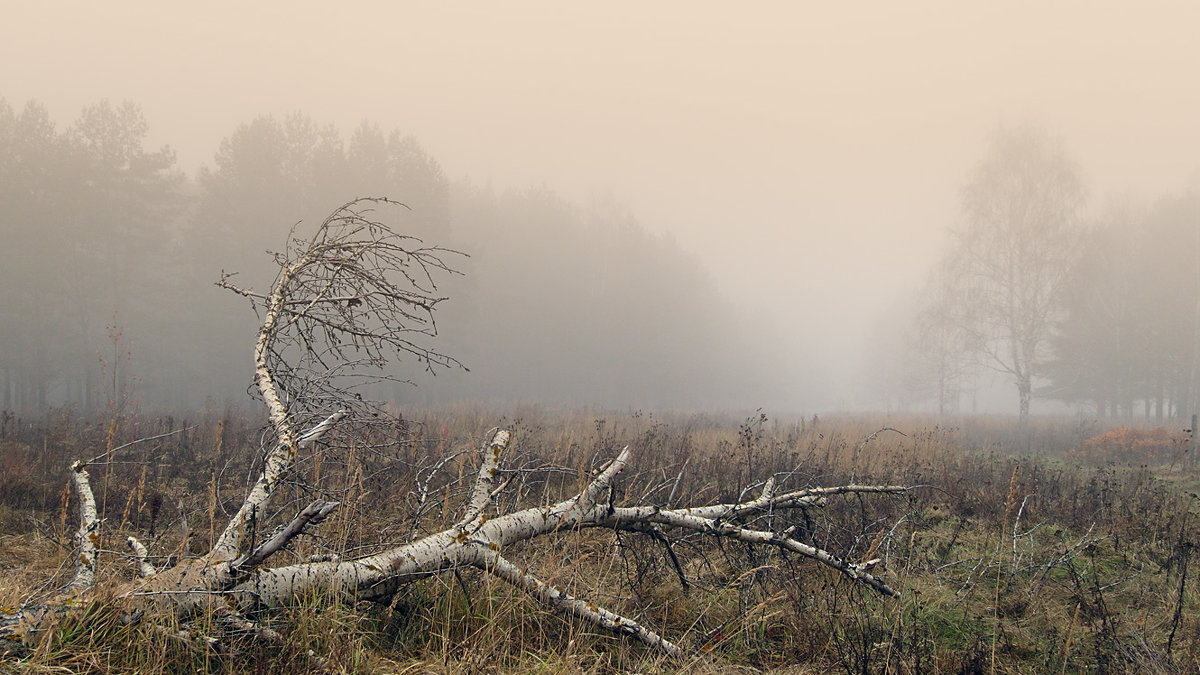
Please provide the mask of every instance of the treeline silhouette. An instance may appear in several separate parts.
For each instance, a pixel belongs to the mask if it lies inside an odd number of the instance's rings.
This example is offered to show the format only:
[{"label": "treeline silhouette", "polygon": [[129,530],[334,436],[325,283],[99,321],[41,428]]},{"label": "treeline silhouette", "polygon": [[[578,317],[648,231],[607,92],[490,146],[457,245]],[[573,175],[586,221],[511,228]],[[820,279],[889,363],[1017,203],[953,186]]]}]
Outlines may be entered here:
[{"label": "treeline silhouette", "polygon": [[137,104],[99,102],[61,130],[43,105],[31,101],[18,111],[0,98],[0,407],[29,414],[68,404],[86,413],[124,410],[134,405],[167,411],[248,402],[252,338],[257,319],[244,300],[213,286],[223,269],[242,286],[265,290],[277,269],[267,251],[283,249],[291,227],[302,238],[334,209],[359,196],[387,196],[408,206],[374,213],[403,233],[468,254],[450,258],[465,275],[442,279],[439,348],[461,359],[471,372],[444,372],[433,382],[418,364],[400,364],[396,373],[422,386],[383,386],[373,393],[387,400],[438,403],[461,400],[676,407],[750,406],[791,397],[796,379],[774,359],[770,331],[722,295],[705,269],[670,238],[650,234],[626,208],[612,200],[573,204],[546,187],[500,192],[465,181],[452,182],[416,139],[365,121],[347,136],[302,114],[260,116],[233,129],[214,152],[211,165],[187,176],[169,147],[147,148],[148,123]]},{"label": "treeline silhouette", "polygon": [[1065,293],[1063,318],[1055,343],[1055,358],[1050,362],[1047,394],[1068,401],[1091,403],[1100,415],[1128,417],[1138,413],[1147,418],[1185,417],[1198,411],[1200,389],[1200,194],[1194,193],[1163,197],[1150,207],[1114,209],[1086,231]]}]

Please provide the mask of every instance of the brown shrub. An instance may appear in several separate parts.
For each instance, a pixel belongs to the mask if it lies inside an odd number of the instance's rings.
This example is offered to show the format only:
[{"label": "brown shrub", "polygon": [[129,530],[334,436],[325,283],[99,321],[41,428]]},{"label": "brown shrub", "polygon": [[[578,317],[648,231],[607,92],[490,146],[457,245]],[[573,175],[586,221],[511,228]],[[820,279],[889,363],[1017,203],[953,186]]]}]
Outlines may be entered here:
[{"label": "brown shrub", "polygon": [[1160,427],[1147,428],[1119,427],[1084,441],[1081,447],[1071,453],[1073,457],[1086,462],[1101,464],[1112,462],[1132,464],[1163,464],[1177,461],[1182,453],[1187,447],[1188,435],[1182,432],[1173,431]]}]

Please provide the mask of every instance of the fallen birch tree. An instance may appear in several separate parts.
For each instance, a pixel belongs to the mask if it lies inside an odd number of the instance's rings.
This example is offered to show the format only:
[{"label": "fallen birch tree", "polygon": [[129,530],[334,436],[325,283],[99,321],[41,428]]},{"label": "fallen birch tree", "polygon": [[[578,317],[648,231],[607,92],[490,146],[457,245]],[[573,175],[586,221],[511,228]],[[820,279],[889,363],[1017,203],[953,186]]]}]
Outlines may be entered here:
[{"label": "fallen birch tree", "polygon": [[[280,269],[270,292],[260,293],[236,285],[225,274],[217,284],[251,300],[261,319],[254,347],[254,385],[267,410],[270,439],[255,480],[207,553],[157,570],[144,545],[131,535],[126,543],[139,578],[106,590],[128,624],[170,616],[168,634],[186,644],[210,649],[222,643],[222,634],[198,634],[188,621],[207,612],[225,632],[281,643],[285,637],[259,619],[264,608],[284,606],[317,593],[387,604],[406,586],[431,575],[471,568],[520,588],[547,606],[676,656],[685,650],[647,625],[554,586],[505,556],[518,544],[590,528],[640,533],[668,543],[686,534],[731,540],[811,559],[886,597],[900,594],[874,571],[878,558],[855,563],[796,537],[794,528],[763,528],[764,516],[818,508],[834,495],[902,494],[910,487],[854,484],[820,488],[779,489],[774,478],[766,480],[755,497],[679,508],[668,504],[625,503],[618,481],[632,459],[628,446],[590,473],[579,491],[556,502],[504,511],[498,502],[515,474],[503,466],[512,437],[508,430],[493,430],[481,449],[479,467],[456,523],[439,531],[350,559],[333,558],[272,566],[277,554],[293,545],[299,535],[312,532],[339,507],[339,502],[317,498],[280,521],[272,506],[301,457],[334,436],[378,419],[348,382],[365,368],[378,370],[397,356],[412,357],[429,369],[460,366],[456,360],[419,344],[419,338],[436,336],[437,273],[454,273],[444,258],[454,253],[398,235],[370,216],[370,208],[387,200],[358,200],[345,205],[323,222],[311,239],[293,239],[277,259]],[[12,651],[30,647],[60,620],[83,607],[97,591],[96,562],[101,552],[102,524],[90,486],[88,468],[112,459],[104,455],[69,467],[79,512],[73,577],[55,593],[0,612],[0,636]],[[313,664],[327,670],[324,660],[312,654]],[[266,526],[273,519],[280,524],[268,533]]]}]

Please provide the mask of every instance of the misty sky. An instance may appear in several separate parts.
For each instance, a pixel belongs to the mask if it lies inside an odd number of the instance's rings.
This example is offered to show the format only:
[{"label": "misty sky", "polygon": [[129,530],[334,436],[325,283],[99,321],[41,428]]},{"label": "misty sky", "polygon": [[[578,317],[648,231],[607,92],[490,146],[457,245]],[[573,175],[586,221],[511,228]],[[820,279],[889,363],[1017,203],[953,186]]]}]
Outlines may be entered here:
[{"label": "misty sky", "polygon": [[578,3],[199,3],[51,3],[0,1],[0,93],[14,108],[39,99],[63,127],[86,105],[105,98],[138,102],[151,126],[150,145],[172,144],[187,172],[209,163],[221,139],[258,114],[303,111],[348,133],[363,119],[413,134],[453,178],[504,188],[545,184],[578,201],[610,196],[629,205],[650,230],[670,233],[706,264],[727,294],[749,307],[761,307],[794,333],[796,346],[832,366],[834,378],[849,377],[862,351],[862,335],[924,278],[956,217],[960,187],[998,124],[1033,121],[1060,137],[1084,171],[1094,211],[1113,198],[1153,199],[1200,183],[1200,3],[1063,2],[1013,3],[806,3],[604,2],[582,9]]}]

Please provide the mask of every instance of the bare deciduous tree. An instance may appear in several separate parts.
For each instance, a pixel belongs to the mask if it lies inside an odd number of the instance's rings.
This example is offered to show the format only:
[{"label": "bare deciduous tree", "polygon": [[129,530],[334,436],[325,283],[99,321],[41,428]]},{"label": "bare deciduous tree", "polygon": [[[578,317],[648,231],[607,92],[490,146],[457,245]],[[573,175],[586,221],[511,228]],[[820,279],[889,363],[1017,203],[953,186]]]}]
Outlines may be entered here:
[{"label": "bare deciduous tree", "polygon": [[[901,494],[910,487],[855,484],[823,488],[781,489],[774,478],[765,481],[756,497],[682,508],[650,503],[624,504],[618,480],[632,458],[628,447],[586,477],[579,492],[554,503],[504,510],[498,497],[510,486],[503,469],[511,433],[495,429],[483,446],[479,468],[456,523],[445,529],[351,559],[330,558],[272,566],[273,557],[334,512],[340,504],[322,497],[310,501],[268,534],[264,526],[280,516],[271,500],[282,492],[300,459],[320,445],[336,448],[369,441],[361,430],[380,419],[352,388],[364,365],[374,367],[375,378],[394,355],[414,357],[428,368],[457,367],[456,360],[422,345],[420,338],[435,335],[436,273],[452,272],[445,259],[454,253],[399,236],[370,216],[370,207],[387,200],[356,200],[338,210],[308,239],[293,239],[276,260],[281,268],[270,292],[260,293],[234,285],[227,275],[218,284],[252,300],[262,320],[254,347],[254,383],[267,408],[271,434],[256,479],[208,552],[159,571],[148,561],[146,547],[131,536],[127,543],[140,578],[108,590],[128,623],[172,617],[162,630],[190,645],[214,645],[221,637],[197,634],[186,622],[206,612],[222,619],[211,626],[281,642],[281,634],[257,621],[249,609],[285,605],[318,592],[365,601],[390,602],[404,586],[430,575],[472,567],[524,590],[549,606],[674,655],[683,649],[645,625],[546,583],[505,555],[518,543],[589,528],[645,533],[663,542],[689,533],[734,540],[812,559],[886,596],[900,595],[873,571],[879,559],[853,563],[794,537],[795,528],[771,528],[769,515],[821,506],[828,497],[844,494]],[[80,512],[74,577],[56,593],[2,613],[0,635],[12,644],[30,645],[59,618],[77,611],[96,591],[96,559],[101,553],[101,523],[88,480],[88,466],[111,459],[103,456],[70,467]],[[311,655],[316,666],[329,667],[319,656]]]},{"label": "bare deciduous tree", "polygon": [[1002,129],[994,136],[990,153],[976,169],[965,188],[963,206],[966,223],[956,233],[956,246],[951,252],[950,267],[961,285],[958,291],[960,324],[970,333],[975,350],[983,357],[984,364],[1011,376],[1018,390],[1020,418],[1028,417],[1034,384],[1047,358],[1054,324],[1061,310],[1061,296],[1078,243],[1077,218],[1085,193],[1077,169],[1059,146],[1034,127],[1024,126],[1013,129]]},{"label": "bare deciduous tree", "polygon": [[938,415],[957,413],[963,393],[970,383],[971,371],[970,334],[963,329],[957,314],[959,302],[955,279],[950,276],[950,271],[943,265],[938,267],[925,283],[919,297],[919,303],[913,316],[913,331],[908,337],[904,357],[903,386],[937,402]]}]

